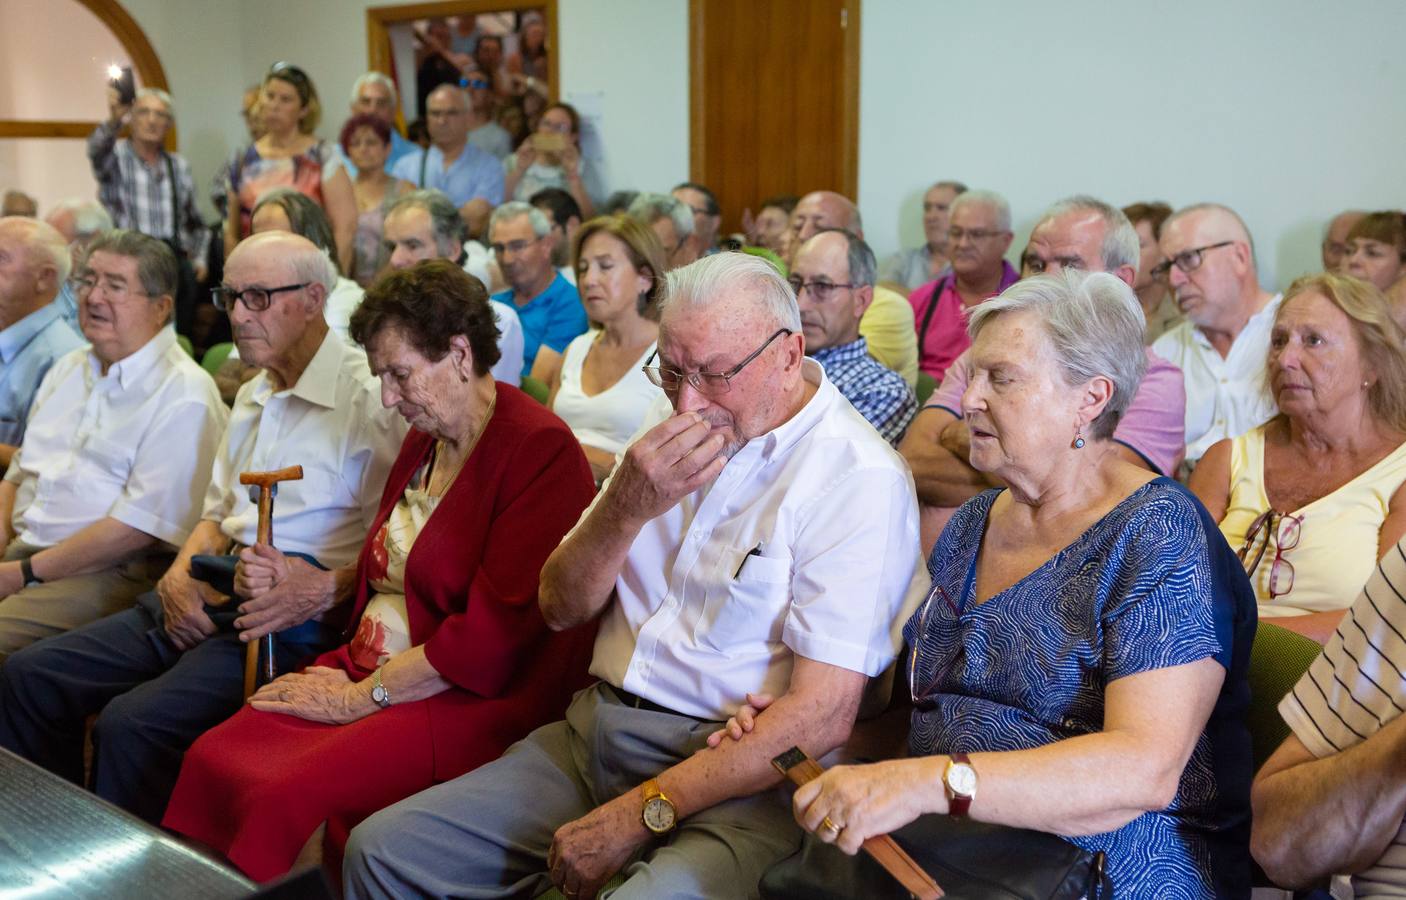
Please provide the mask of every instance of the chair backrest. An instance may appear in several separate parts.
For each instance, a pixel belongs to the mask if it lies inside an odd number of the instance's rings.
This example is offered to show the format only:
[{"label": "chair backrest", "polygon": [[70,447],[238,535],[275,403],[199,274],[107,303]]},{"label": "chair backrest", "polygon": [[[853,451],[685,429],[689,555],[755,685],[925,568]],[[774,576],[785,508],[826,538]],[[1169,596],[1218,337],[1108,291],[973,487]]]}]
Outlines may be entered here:
[{"label": "chair backrest", "polygon": [[550,392],[548,385],[540,380],[529,376],[524,376],[521,380],[520,389],[543,405],[547,403]]},{"label": "chair backrest", "polygon": [[217,373],[232,351],[235,345],[231,342],[226,342],[213,345],[206,352],[201,361],[202,367],[213,376]]},{"label": "chair backrest", "polygon": [[178,334],[177,337],[178,344],[184,349],[186,353],[192,357],[195,356],[193,344],[187,336]]},{"label": "chair backrest", "polygon": [[938,382],[931,374],[924,372],[920,372],[917,379],[916,396],[917,402],[920,409],[925,405],[938,386]]},{"label": "chair backrest", "polygon": [[1313,640],[1261,618],[1253,642],[1249,671],[1251,699],[1247,722],[1251,736],[1255,772],[1259,769],[1291,731],[1278,712],[1278,705],[1322,651],[1322,647]]}]

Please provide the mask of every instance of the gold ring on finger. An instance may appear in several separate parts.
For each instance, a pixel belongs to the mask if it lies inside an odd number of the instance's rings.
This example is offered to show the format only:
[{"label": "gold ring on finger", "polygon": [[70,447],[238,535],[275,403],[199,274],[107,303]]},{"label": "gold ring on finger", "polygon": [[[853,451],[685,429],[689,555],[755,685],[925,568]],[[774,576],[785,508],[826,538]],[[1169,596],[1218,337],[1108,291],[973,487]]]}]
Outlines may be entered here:
[{"label": "gold ring on finger", "polygon": [[831,832],[834,836],[838,837],[843,827],[836,824],[827,816],[822,820],[821,827],[824,829]]}]

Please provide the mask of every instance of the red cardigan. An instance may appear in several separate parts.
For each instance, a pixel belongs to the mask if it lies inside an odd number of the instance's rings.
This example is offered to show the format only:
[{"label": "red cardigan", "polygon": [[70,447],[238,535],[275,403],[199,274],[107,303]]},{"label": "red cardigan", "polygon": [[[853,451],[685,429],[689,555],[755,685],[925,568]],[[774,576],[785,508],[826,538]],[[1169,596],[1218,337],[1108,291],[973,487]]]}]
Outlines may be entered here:
[{"label": "red cardigan", "polygon": [[[594,641],[595,624],[555,633],[547,629],[537,600],[540,568],[593,498],[592,472],[572,432],[558,417],[516,388],[499,383],[494,412],[480,441],[415,540],[406,563],[405,593],[411,646],[423,644],[428,661],[456,687],[428,699],[436,779],[449,779],[486,761],[483,751],[515,739],[540,724],[560,718],[573,692],[591,681],[587,673]],[[350,641],[370,596],[366,574],[374,539],[416,471],[428,461],[434,441],[427,433],[411,430],[389,475],[378,512],[358,562],[358,591],[345,638]],[[358,679],[371,674],[351,664],[344,647],[331,654]]]}]

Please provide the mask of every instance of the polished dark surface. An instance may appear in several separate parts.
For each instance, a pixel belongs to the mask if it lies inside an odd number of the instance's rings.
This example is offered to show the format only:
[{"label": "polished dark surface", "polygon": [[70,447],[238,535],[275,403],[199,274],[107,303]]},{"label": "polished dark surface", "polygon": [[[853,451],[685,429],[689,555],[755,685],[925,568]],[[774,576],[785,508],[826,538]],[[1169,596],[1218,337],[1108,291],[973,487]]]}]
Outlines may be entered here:
[{"label": "polished dark surface", "polygon": [[248,897],[256,887],[249,880],[86,791],[5,751],[0,749],[0,898],[136,898],[140,900],[199,897],[205,899]]}]

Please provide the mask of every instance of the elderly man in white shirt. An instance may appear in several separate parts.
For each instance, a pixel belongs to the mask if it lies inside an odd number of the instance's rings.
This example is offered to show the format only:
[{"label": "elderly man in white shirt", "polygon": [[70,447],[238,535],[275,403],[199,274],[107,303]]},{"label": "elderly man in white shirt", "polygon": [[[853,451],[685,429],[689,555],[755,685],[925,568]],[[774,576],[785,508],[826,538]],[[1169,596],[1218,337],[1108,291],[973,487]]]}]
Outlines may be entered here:
[{"label": "elderly man in white shirt", "polygon": [[[220,292],[243,358],[264,370],[240,390],[214,462],[200,520],[154,591],[138,597],[138,606],[17,652],[0,671],[0,744],[75,781],[82,781],[84,721],[101,710],[95,727],[93,788],[101,796],[155,823],[161,818],[186,748],[195,738],[236,711],[242,702],[243,643],[277,631],[277,667],[283,670],[341,638],[336,628],[321,621],[322,614],[350,596],[353,582],[348,564],[356,558],[378,505],[387,474],[404,436],[403,420],[379,404],[380,382],[371,375],[364,354],[340,341],[324,322],[323,303],[337,275],[328,257],[304,237],[270,232],[246,239],[231,253]],[[282,483],[273,511],[273,536],[279,550],[308,557],[322,568],[282,582],[257,600],[238,603],[192,577],[192,556],[227,554],[256,542],[257,510],[237,478],[241,472],[273,470],[301,464],[304,479]]]},{"label": "elderly man in white shirt", "polygon": [[24,438],[0,487],[0,523],[7,543],[0,578],[0,662],[20,648],[123,609],[153,584],[195,525],[215,450],[228,415],[212,380],[178,345],[169,324],[177,282],[177,259],[163,242],[133,231],[109,231],[93,241],[86,269],[80,273],[80,327],[91,344],[56,360],[37,390]]},{"label": "elderly man in white shirt", "polygon": [[[484,283],[485,289],[492,291],[492,285],[465,261],[465,227],[462,219],[448,197],[438,190],[418,190],[403,195],[391,204],[384,219],[383,238],[390,268],[399,270],[428,259],[446,259],[460,265]],[[495,314],[500,334],[498,343],[501,356],[490,372],[495,380],[517,386],[521,381],[525,342],[523,327],[516,311],[509,305],[490,299],[489,304]]]},{"label": "elderly man in white shirt", "polygon": [[[903,462],[805,356],[795,297],[768,262],[740,254],[715,254],[671,273],[660,325],[659,352],[648,370],[673,404],[662,421],[646,422],[590,509],[543,567],[540,600],[548,624],[559,629],[599,619],[592,671],[602,681],[577,695],[564,721],[540,729],[497,761],[374,815],[352,833],[344,868],[347,896],[522,896],[556,885],[569,897],[591,895],[632,860],[621,896],[717,898],[752,895],[762,871],[795,849],[801,836],[769,760],[795,745],[818,757],[847,740],[868,679],[884,672],[901,648],[900,627],[927,587],[919,554],[915,489]],[[708,739],[746,704],[764,708],[744,741]]]},{"label": "elderly man in white shirt", "polygon": [[1259,287],[1252,240],[1244,223],[1234,211],[1216,204],[1199,204],[1179,210],[1164,223],[1159,244],[1166,261],[1152,270],[1154,277],[1169,281],[1187,321],[1165,333],[1152,344],[1153,352],[1182,369],[1186,392],[1186,463],[1192,466],[1216,441],[1237,436],[1268,420],[1278,412],[1266,380],[1266,360],[1270,333],[1282,295],[1272,295]]}]

